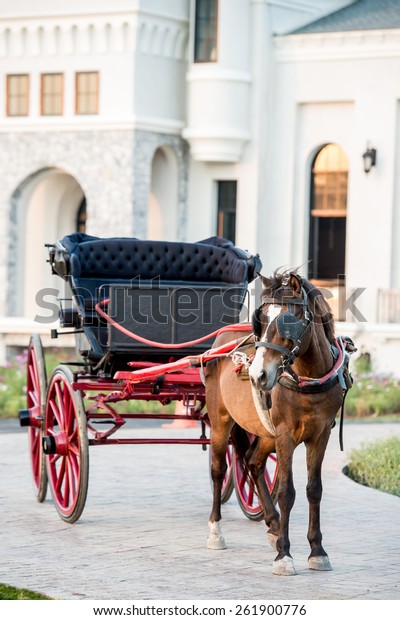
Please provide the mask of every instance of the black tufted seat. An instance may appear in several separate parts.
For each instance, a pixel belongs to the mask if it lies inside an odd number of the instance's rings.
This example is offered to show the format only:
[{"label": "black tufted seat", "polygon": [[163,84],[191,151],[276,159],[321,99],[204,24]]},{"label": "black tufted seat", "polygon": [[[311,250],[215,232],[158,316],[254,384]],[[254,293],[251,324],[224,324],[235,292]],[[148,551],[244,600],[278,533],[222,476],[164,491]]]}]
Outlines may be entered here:
[{"label": "black tufted seat", "polygon": [[[129,349],[137,351],[145,346],[124,337],[114,328],[108,330],[100,325],[93,309],[98,300],[111,296],[110,311],[116,313],[118,320],[139,331],[148,339],[170,342],[172,338],[179,342],[193,339],[210,332],[219,327],[221,315],[230,323],[236,321],[248,284],[255,276],[261,265],[260,260],[237,248],[229,241],[218,237],[214,237],[195,243],[152,241],[129,238],[99,238],[80,233],[65,237],[55,245],[51,258],[53,271],[68,281],[71,285],[76,304],[93,346],[100,342],[100,354],[108,347],[115,352]],[[190,324],[183,322],[187,328],[177,330],[172,325],[175,320],[171,315],[164,325],[160,325],[155,329],[153,320],[142,326],[137,325],[138,299],[132,300],[134,296],[144,298],[143,288],[159,299],[167,298],[169,305],[168,313],[178,312],[181,317],[182,311],[171,306],[176,303],[177,290],[193,311],[186,313],[192,316],[195,304],[203,306],[197,311],[198,319]],[[123,295],[124,317],[113,306],[118,301],[120,305]],[[135,315],[126,320],[126,303],[130,304],[128,315]],[[213,307],[208,314],[203,305],[210,303]],[[204,313],[211,318],[204,323]],[[205,343],[200,349],[205,349],[211,343]],[[210,288],[217,294],[210,297]],[[224,312],[230,306],[231,313]],[[234,293],[235,299],[229,302]]]},{"label": "black tufted seat", "polygon": [[161,280],[181,282],[223,282],[231,284],[240,284],[248,280],[246,254],[237,249],[230,242],[217,238],[195,243],[150,241],[122,238],[99,239],[91,237],[78,243],[71,243],[72,235],[59,243],[71,248],[69,273],[75,278],[93,278],[98,280],[119,279],[127,280],[138,277],[149,280],[159,276]]}]

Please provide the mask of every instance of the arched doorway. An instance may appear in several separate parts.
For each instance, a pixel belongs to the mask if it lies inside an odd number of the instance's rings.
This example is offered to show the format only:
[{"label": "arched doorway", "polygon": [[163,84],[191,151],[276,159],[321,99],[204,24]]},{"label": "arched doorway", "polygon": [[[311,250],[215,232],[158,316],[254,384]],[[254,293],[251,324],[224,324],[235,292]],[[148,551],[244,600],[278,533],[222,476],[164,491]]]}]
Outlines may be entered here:
[{"label": "arched doorway", "polygon": [[168,147],[161,147],[156,150],[152,161],[151,174],[151,185],[148,203],[147,234],[147,239],[158,240],[169,240],[173,241],[177,239],[178,216],[178,166],[176,157],[173,151]]},{"label": "arched doorway", "polygon": [[[312,167],[311,180],[309,234],[309,279],[319,286],[339,290],[344,286],[345,274],[347,197],[348,187],[348,159],[342,148],[336,144],[328,144],[321,148],[315,156]],[[340,314],[339,307],[336,314]]]},{"label": "arched doorway", "polygon": [[[47,288],[60,289],[63,285],[61,279],[52,275],[46,261],[49,255],[45,244],[52,243],[77,230],[78,222],[81,222],[81,232],[84,226],[86,205],[83,189],[73,176],[62,170],[54,168],[40,170],[26,178],[15,191],[11,200],[10,269],[9,276],[9,302],[8,315],[13,316],[21,316],[33,318],[38,314],[37,294]],[[66,291],[60,291],[60,296],[64,295]]]}]

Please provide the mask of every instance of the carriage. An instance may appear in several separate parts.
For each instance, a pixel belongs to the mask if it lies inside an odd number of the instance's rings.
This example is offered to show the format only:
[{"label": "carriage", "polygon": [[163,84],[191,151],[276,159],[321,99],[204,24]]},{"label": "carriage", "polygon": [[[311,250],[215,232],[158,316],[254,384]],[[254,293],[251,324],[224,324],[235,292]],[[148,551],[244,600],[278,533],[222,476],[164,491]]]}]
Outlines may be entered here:
[{"label": "carriage", "polygon": [[[259,257],[245,252],[226,239],[214,237],[195,243],[152,241],[129,238],[99,238],[76,232],[47,247],[52,273],[62,278],[68,294],[59,301],[59,329],[52,329],[54,339],[71,332],[75,335],[77,361],[59,364],[47,380],[43,345],[38,334],[32,335],[29,345],[27,367],[27,408],[19,412],[20,425],[28,427],[32,473],[37,500],[43,503],[49,485],[56,509],[63,520],[71,524],[78,520],[84,508],[88,489],[89,447],[119,444],[200,444],[205,451],[210,442],[203,373],[207,363],[219,356],[231,355],[240,345],[234,336],[243,314],[249,284],[261,269]],[[225,454],[228,466],[223,485],[222,500],[227,501],[235,488],[240,507],[249,519],[260,520],[263,513],[252,476],[237,455],[231,441]],[[133,437],[117,436],[127,420],[149,419],[172,420],[188,419],[198,421],[199,437],[176,437],[140,438],[132,429]],[[160,413],[131,413],[128,406],[131,400],[154,401],[160,403]],[[270,454],[265,469],[265,480],[272,495],[277,481],[276,455]],[[224,346],[212,349],[215,335],[232,331],[232,339]],[[182,404],[181,413],[163,413],[163,407],[175,401]],[[240,329],[252,336],[251,324],[240,322]]]}]

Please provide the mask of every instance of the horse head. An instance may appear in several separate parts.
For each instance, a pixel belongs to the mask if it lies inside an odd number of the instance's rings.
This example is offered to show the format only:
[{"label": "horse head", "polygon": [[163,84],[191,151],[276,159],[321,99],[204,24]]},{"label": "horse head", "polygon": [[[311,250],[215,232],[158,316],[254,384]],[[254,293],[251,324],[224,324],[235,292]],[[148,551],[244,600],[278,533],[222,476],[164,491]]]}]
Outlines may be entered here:
[{"label": "horse head", "polygon": [[313,319],[313,314],[309,306],[308,295],[303,278],[295,272],[289,272],[280,273],[276,272],[270,279],[260,276],[264,287],[261,299],[261,304],[255,311],[253,317],[253,329],[256,341],[256,353],[249,372],[252,383],[255,388],[264,392],[271,391],[281,374],[291,366],[299,356],[304,355],[310,345]]}]

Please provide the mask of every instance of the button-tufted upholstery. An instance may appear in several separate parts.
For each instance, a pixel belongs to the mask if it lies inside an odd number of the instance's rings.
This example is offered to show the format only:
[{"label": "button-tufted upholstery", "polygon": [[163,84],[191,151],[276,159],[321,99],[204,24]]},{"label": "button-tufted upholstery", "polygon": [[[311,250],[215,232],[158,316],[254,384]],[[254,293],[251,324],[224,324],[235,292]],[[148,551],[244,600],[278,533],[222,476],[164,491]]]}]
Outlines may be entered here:
[{"label": "button-tufted upholstery", "polygon": [[227,284],[242,284],[252,279],[248,273],[247,255],[228,241],[218,238],[213,238],[196,243],[152,241],[124,238],[101,239],[80,234],[65,237],[59,244],[65,248],[64,259],[69,259],[68,273],[75,279],[88,278],[105,281],[114,280],[130,280],[138,277],[148,280],[158,277],[163,281],[173,282],[223,282]]}]

